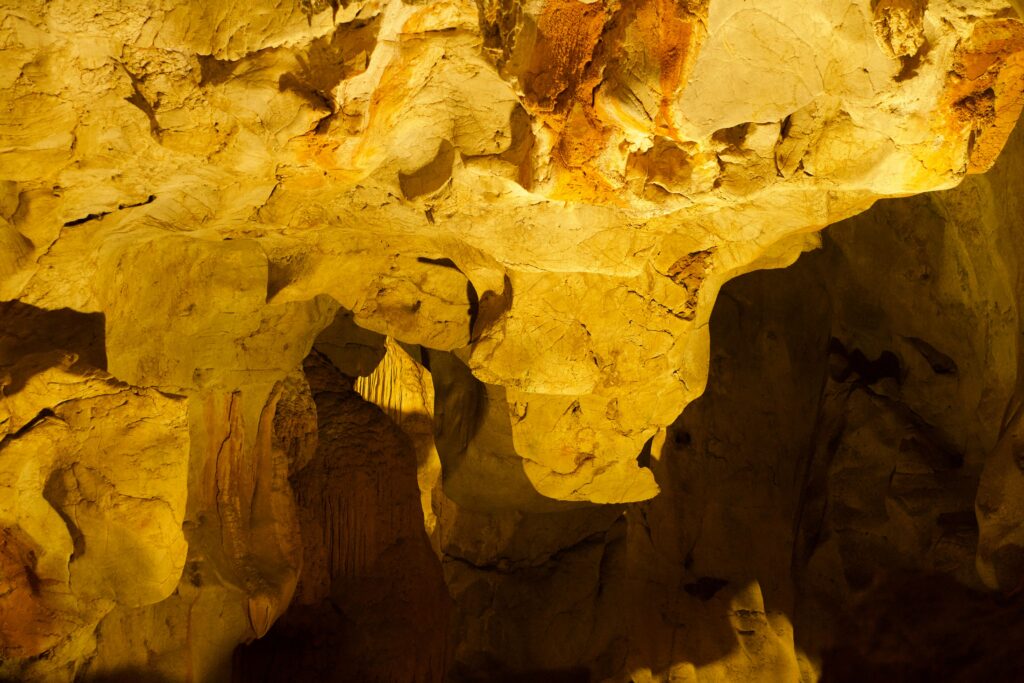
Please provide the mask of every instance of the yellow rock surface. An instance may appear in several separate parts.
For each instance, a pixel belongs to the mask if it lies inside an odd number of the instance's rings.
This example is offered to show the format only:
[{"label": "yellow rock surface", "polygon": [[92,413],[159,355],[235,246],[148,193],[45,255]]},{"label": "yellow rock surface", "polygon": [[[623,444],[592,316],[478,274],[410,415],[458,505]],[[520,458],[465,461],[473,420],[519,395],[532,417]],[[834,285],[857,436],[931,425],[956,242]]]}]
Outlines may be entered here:
[{"label": "yellow rock surface", "polygon": [[[365,654],[358,638],[330,646],[353,661],[349,676],[470,680],[489,671],[574,671],[584,664],[614,681],[810,680],[820,673],[794,633],[806,607],[787,586],[789,566],[755,544],[758,514],[788,550],[800,544],[800,487],[779,480],[813,482],[861,513],[842,482],[873,488],[888,460],[838,454],[820,469],[791,466],[818,447],[781,417],[777,434],[805,438],[805,450],[768,468],[746,441],[729,467],[682,465],[680,414],[716,380],[730,388],[728,352],[716,369],[711,348],[712,313],[731,279],[789,265],[821,244],[820,230],[865,212],[878,200],[953,189],[994,167],[1024,107],[1024,22],[1009,0],[581,0],[253,0],[247,4],[213,0],[0,0],[0,676],[69,681],[138,666],[174,680],[226,680],[235,645],[266,637],[287,653],[309,622],[385,634],[377,615],[444,614],[444,625],[407,624],[402,634],[426,653],[421,660]],[[919,424],[882,401],[894,400],[974,445],[972,470],[949,486],[978,486],[977,585],[951,550],[957,581],[1006,591],[1021,571],[1022,530],[1016,416],[997,439],[995,409],[1011,399],[1013,346],[1003,332],[977,337],[1000,372],[987,376],[971,348],[942,353],[923,331],[904,330],[871,351],[906,354],[899,368],[940,366],[953,357],[976,374],[952,393],[967,412],[956,418],[932,382],[828,404],[852,415],[839,440],[857,453]],[[920,512],[901,488],[874,518],[821,513],[830,542],[805,549],[814,571],[858,574],[853,526],[878,550],[889,533],[928,556]],[[836,279],[880,297],[883,281],[895,291],[885,326],[917,311],[896,306],[904,289],[958,308],[999,299],[998,320],[1018,304],[1008,264],[997,287],[952,257],[920,248],[969,294],[923,292],[885,278],[899,268],[882,257],[873,277],[835,256]],[[833,333],[847,361],[869,345],[854,298],[834,287],[827,300],[846,316]],[[707,456],[747,425],[719,415],[714,391],[694,414],[726,425],[703,425]],[[836,392],[820,366],[761,350],[765,382],[788,382],[785,367],[801,368]],[[236,672],[276,671],[279,661],[255,644],[239,651]],[[737,568],[719,542],[733,534],[750,542],[754,571]],[[726,504],[754,493],[745,471],[779,489],[741,513]],[[988,199],[976,203],[987,236],[1013,221]],[[670,623],[640,646],[614,620],[618,609],[629,626]],[[859,259],[899,248],[865,230]],[[678,627],[713,622],[722,634],[675,640]],[[959,226],[960,195],[944,194],[934,209]],[[503,624],[494,610],[515,610],[518,598],[533,603],[524,619]],[[706,513],[709,539],[703,546],[690,508],[691,501]],[[740,336],[743,316],[729,309],[719,325]],[[1002,193],[1023,177],[996,166]],[[904,485],[928,465],[907,456]],[[765,405],[737,389],[736,411]],[[549,624],[564,650],[537,636]],[[738,284],[740,308],[760,305]],[[952,496],[942,514],[961,514],[960,498]],[[578,634],[580,620],[597,624],[590,639]],[[809,341],[792,352],[829,355]]]}]

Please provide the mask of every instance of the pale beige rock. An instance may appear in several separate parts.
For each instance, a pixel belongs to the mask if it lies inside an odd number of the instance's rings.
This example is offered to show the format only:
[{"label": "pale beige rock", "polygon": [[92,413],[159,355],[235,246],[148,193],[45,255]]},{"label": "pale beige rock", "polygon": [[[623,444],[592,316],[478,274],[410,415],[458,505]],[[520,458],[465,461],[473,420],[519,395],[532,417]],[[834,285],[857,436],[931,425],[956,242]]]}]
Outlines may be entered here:
[{"label": "pale beige rock", "polygon": [[[366,400],[382,409],[389,419],[411,439],[416,458],[417,485],[420,493],[424,527],[433,544],[435,551],[439,552],[438,537],[438,518],[442,508],[449,504],[442,488],[442,470],[434,439],[433,421],[435,400],[434,385],[429,371],[404,348],[389,339],[385,341],[383,357],[373,372],[355,382],[354,389]],[[317,347],[321,348],[323,337],[322,333],[317,342]]]}]

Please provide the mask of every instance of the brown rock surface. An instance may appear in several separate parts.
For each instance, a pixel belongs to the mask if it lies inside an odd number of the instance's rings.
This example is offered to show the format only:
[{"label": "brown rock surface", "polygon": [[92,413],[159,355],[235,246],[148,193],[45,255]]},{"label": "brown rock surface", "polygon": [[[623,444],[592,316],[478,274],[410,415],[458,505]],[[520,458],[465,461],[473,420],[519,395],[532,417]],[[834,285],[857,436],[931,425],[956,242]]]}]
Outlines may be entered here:
[{"label": "brown rock surface", "polygon": [[[1009,0],[758,0],[256,0],[252,2],[0,0],[0,678],[31,681],[118,680],[558,681],[1017,680],[1012,622],[1024,576],[1024,474],[1020,358],[1024,136],[1012,132],[1024,106],[1024,22]],[[973,625],[971,638],[952,646],[960,622]]]}]

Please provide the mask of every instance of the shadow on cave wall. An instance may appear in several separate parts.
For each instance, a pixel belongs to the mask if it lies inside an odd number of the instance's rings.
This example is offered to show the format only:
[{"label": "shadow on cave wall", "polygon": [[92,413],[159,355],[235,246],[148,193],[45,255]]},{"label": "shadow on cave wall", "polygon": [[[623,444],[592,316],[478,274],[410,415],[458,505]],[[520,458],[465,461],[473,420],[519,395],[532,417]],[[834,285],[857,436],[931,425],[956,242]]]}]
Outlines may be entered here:
[{"label": "shadow on cave wall", "polygon": [[77,683],[174,683],[172,679],[141,667],[126,667],[100,674],[84,676],[75,679]]},{"label": "shadow on cave wall", "polygon": [[[266,638],[236,652],[236,681],[298,680],[311,671],[317,680],[399,680],[399,669],[380,668],[397,640],[407,652],[419,641],[443,668],[401,672],[401,680],[500,681],[595,681],[716,675],[723,680],[807,680],[820,670],[823,681],[1024,681],[1021,597],[982,592],[973,564],[979,532],[973,509],[980,468],[997,437],[999,418],[1014,389],[1011,367],[989,367],[987,354],[1016,348],[1017,322],[969,308],[979,300],[1015,312],[1017,291],[1001,282],[984,232],[963,227],[926,197],[881,202],[869,213],[828,229],[824,250],[804,255],[792,268],[746,274],[724,287],[711,320],[712,348],[708,389],[668,430],[663,449],[647,458],[663,492],[654,500],[629,506],[508,515],[459,509],[447,522],[438,563],[411,517],[394,528],[403,539],[360,584],[351,573],[332,573],[330,599],[295,604]],[[317,481],[342,481],[347,467],[385,467],[401,475],[403,496],[415,501],[415,474],[392,427],[378,426],[355,438],[348,428],[322,438],[340,448],[314,470]],[[343,491],[355,501],[358,487],[378,485],[373,477],[343,485],[293,482],[305,509],[333,510]],[[323,416],[369,414],[345,388],[316,398]],[[448,605],[452,599],[452,630],[433,640],[407,626]],[[406,564],[431,586],[424,601],[387,597],[417,583],[388,563]],[[383,497],[360,509],[368,520],[381,514]],[[364,459],[368,444],[394,453]],[[442,566],[447,592],[436,592]]]},{"label": "shadow on cave wall", "polygon": [[[859,349],[855,339],[836,337],[835,303],[824,281],[836,255],[832,245],[787,269],[749,274],[725,286],[713,318],[709,389],[670,428],[659,457],[650,458],[663,493],[648,503],[507,516],[458,510],[448,521],[441,562],[429,549],[417,503],[416,462],[407,439],[384,414],[352,391],[351,381],[317,353],[305,363],[320,422],[320,447],[314,462],[292,479],[309,553],[294,604],[265,637],[235,651],[233,681],[321,680],[326,681],[583,682],[645,669],[668,678],[685,664],[701,670],[725,667],[778,680],[796,680],[808,666],[823,667],[824,681],[881,680],[952,680],[1014,680],[1016,663],[1005,659],[1016,602],[1001,603],[965,588],[937,570],[968,572],[977,531],[970,518],[977,481],[944,431],[902,403],[901,384],[927,371],[945,381],[957,361],[933,362],[924,352],[925,370],[907,359],[907,349]],[[915,555],[918,542],[955,548],[942,556]],[[478,547],[502,525],[514,527],[495,549]],[[886,509],[896,506],[909,521],[891,519]],[[792,660],[793,640],[809,661]]]},{"label": "shadow on cave wall", "polygon": [[655,498],[628,510],[630,555],[629,574],[645,578],[629,590],[631,656],[624,667],[629,671],[648,670],[664,677],[695,675],[697,670],[708,670],[704,675],[793,681],[799,674],[791,643],[796,595],[790,574],[795,528],[801,502],[802,483],[814,448],[822,395],[827,379],[831,310],[828,293],[817,277],[822,254],[809,254],[789,269],[757,272],[730,282],[721,292],[711,320],[711,350],[707,390],[668,429],[664,444],[650,464],[663,491]]},{"label": "shadow on cave wall", "polygon": [[265,637],[235,650],[232,679],[240,683],[310,680],[323,681],[443,681],[448,667],[450,638],[449,617],[451,607],[439,564],[425,533],[416,475],[416,458],[409,439],[383,412],[353,391],[351,378],[341,373],[325,356],[316,351],[305,360],[304,369],[316,406],[319,443],[312,461],[291,476],[303,539],[303,569],[292,605]]},{"label": "shadow on cave wall", "polygon": [[[1021,680],[1021,665],[1009,654],[1021,646],[1024,632],[1011,624],[1021,614],[1019,599],[1003,600],[981,591],[973,564],[978,532],[973,505],[985,446],[982,425],[958,423],[958,392],[972,378],[958,379],[958,362],[936,348],[953,349],[968,369],[977,364],[968,342],[957,348],[952,340],[957,333],[939,325],[927,342],[906,333],[935,323],[925,303],[949,294],[910,292],[905,306],[921,305],[916,320],[891,298],[855,302],[860,309],[873,304],[878,312],[862,320],[849,317],[852,299],[878,297],[859,287],[844,290],[862,272],[844,261],[850,238],[858,248],[876,251],[870,233],[889,235],[898,217],[898,207],[884,206],[871,217],[829,229],[824,250],[803,256],[792,268],[747,275],[727,285],[712,320],[712,361],[708,392],[686,410],[672,429],[660,464],[659,482],[671,482],[665,499],[648,502],[649,514],[660,507],[675,509],[681,539],[692,539],[682,556],[690,571],[724,580],[757,580],[767,617],[776,612],[791,624],[805,677],[811,665],[822,666],[822,681]],[[957,227],[925,222],[918,229],[948,243]],[[685,655],[695,665],[713,665],[722,648],[707,648]],[[904,269],[916,266],[914,258],[890,246],[888,257]],[[997,404],[974,419],[997,423]],[[740,650],[752,651],[732,618]],[[896,239],[914,245],[919,235],[905,232]]]},{"label": "shadow on cave wall", "polygon": [[69,369],[73,371],[92,369],[107,370],[105,343],[104,316],[99,313],[82,313],[68,309],[48,310],[15,301],[0,302],[0,369],[10,373],[9,381],[4,387],[4,393],[9,396],[20,391],[31,376],[60,362],[63,354],[75,354],[78,362]]},{"label": "shadow on cave wall", "polygon": [[[587,544],[566,547],[543,571],[515,564],[531,554],[521,548],[489,562],[446,562],[446,573],[464,630],[453,680],[491,680],[563,670],[590,681],[644,670],[666,679],[708,669],[730,679],[796,680],[824,666],[823,680],[1018,680],[1016,662],[1006,659],[1008,619],[1019,606],[978,592],[974,561],[978,532],[973,510],[979,471],[1011,387],[995,385],[971,419],[962,417],[986,376],[978,376],[981,347],[1001,344],[1006,331],[964,318],[979,340],[935,322],[934,309],[954,308],[956,296],[990,298],[998,284],[979,280],[973,292],[961,293],[938,278],[915,278],[902,299],[881,292],[931,263],[943,263],[962,248],[954,223],[942,221],[920,199],[914,204],[884,204],[867,218],[831,228],[824,250],[804,255],[792,268],[747,274],[725,286],[711,321],[712,349],[709,388],[671,427],[659,457],[650,459],[662,492],[656,499],[626,508],[623,534],[596,538],[590,555]],[[538,515],[524,515],[510,545],[527,542],[545,524]],[[574,572],[591,597],[574,594],[555,576]],[[848,263],[850,249],[885,254],[870,263]],[[904,652],[903,665],[888,665],[886,652]],[[570,517],[559,512],[548,519],[553,526]],[[464,586],[487,584],[484,597]],[[924,597],[901,596],[912,585]],[[453,536],[474,532],[470,523]]]},{"label": "shadow on cave wall", "polygon": [[517,673],[503,673],[499,672],[485,673],[480,672],[462,675],[457,679],[462,683],[587,683],[591,681],[590,671],[584,667],[578,667],[562,670],[541,670],[525,671]]},{"label": "shadow on cave wall", "polygon": [[1005,597],[974,591],[945,575],[896,572],[882,579],[855,599],[841,624],[836,646],[825,653],[822,679],[823,683],[861,683],[865,681],[879,681],[909,683],[973,683],[981,681],[1007,683],[1024,680],[1024,662],[1019,655],[1024,649],[1024,630],[1020,624],[1024,609],[1024,595]]}]

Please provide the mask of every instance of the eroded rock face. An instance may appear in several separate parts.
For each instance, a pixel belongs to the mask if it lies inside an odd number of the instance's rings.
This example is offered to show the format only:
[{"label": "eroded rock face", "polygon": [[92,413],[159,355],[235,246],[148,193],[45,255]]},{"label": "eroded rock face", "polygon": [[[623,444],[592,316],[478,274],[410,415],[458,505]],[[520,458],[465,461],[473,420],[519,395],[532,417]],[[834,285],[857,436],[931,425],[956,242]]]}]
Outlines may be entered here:
[{"label": "eroded rock face", "polygon": [[[1014,591],[1024,580],[1024,521],[1017,378],[1020,145],[992,169],[1024,105],[1024,24],[1007,1],[795,0],[400,1],[112,2],[0,2],[0,583],[0,676],[47,681],[142,675],[177,680],[285,680],[299,671],[326,680],[812,680],[870,649],[843,631],[859,618],[883,620],[896,569],[965,587],[960,611],[996,628],[1006,617],[973,591]],[[941,190],[939,195],[887,202],[837,228],[824,249],[787,270],[726,284],[741,274],[787,265],[820,242],[816,232],[868,209],[876,200]]]},{"label": "eroded rock face", "polygon": [[740,2],[444,2],[410,5],[398,1],[345,4],[272,2],[244,8],[213,3],[110,7],[78,3],[18,3],[5,21],[5,243],[10,243],[1,296],[49,309],[64,307],[105,313],[110,370],[126,382],[178,391],[271,384],[296,366],[340,303],[361,327],[434,349],[454,351],[488,389],[493,420],[511,423],[511,444],[498,458],[519,458],[530,487],[548,499],[605,503],[644,500],[658,491],[652,475],[632,462],[643,444],[701,392],[707,376],[707,321],[719,286],[739,272],[788,262],[812,242],[809,233],[867,207],[877,198],[943,188],[990,166],[1024,103],[1024,29],[1007,6],[993,0],[965,10],[954,3],[774,2],[751,8]]},{"label": "eroded rock face", "polygon": [[450,600],[436,556],[432,553],[424,526],[416,477],[417,463],[409,437],[379,409],[354,392],[350,381],[320,355],[313,355],[303,364],[308,385],[298,378],[293,389],[297,396],[308,396],[315,402],[300,412],[318,425],[317,445],[308,461],[290,466],[303,546],[302,575],[293,604],[269,636],[237,652],[233,681],[293,681],[297,673],[318,680],[379,680],[442,681],[449,666],[448,657]]},{"label": "eroded rock face", "polygon": [[151,389],[139,389],[115,380],[103,368],[102,317],[65,311],[48,312],[14,302],[0,304],[0,387],[4,391],[0,419],[0,520],[2,544],[3,588],[0,602],[0,650],[5,674],[17,672],[9,664],[37,659],[34,670],[44,677],[57,677],[61,665],[88,657],[97,623],[116,606],[137,607],[158,603],[172,594],[181,576],[188,547],[182,528],[186,508],[189,438],[186,401]]}]

